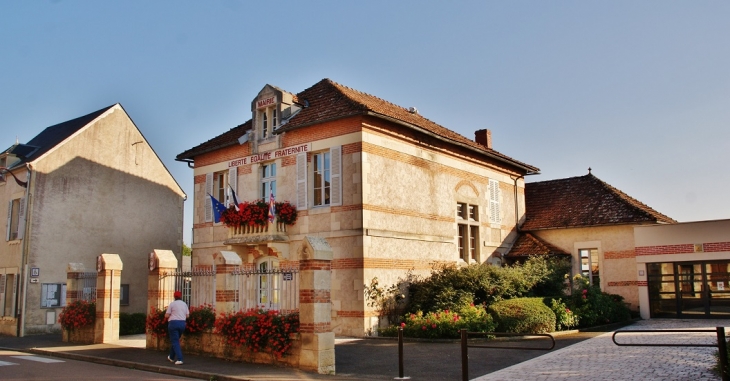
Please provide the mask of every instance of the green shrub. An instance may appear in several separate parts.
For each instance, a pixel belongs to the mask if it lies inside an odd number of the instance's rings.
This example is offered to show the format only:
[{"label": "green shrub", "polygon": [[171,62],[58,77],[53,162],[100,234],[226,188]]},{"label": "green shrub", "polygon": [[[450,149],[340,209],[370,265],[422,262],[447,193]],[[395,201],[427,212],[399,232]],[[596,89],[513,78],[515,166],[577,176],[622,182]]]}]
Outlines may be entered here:
[{"label": "green shrub", "polygon": [[125,313],[123,312],[119,314],[119,336],[127,335],[140,334],[145,334],[146,314],[142,313]]},{"label": "green shrub", "polygon": [[574,277],[574,289],[567,306],[579,317],[579,327],[583,328],[631,320],[631,314],[629,309],[626,305],[622,296],[603,292],[595,285],[592,286],[588,284],[588,280],[579,274]]},{"label": "green shrub", "polygon": [[[406,315],[403,322],[400,325],[403,329],[404,336],[418,338],[460,338],[460,329],[466,329],[471,332],[492,332],[495,327],[494,322],[483,306],[468,305],[461,308],[457,311],[447,310],[426,313],[420,312]],[[390,327],[379,330],[380,336],[397,336],[397,326],[390,326]]]},{"label": "green shrub", "polygon": [[497,325],[497,330],[501,332],[527,334],[528,333],[544,333],[551,332],[555,329],[556,321],[556,317],[552,310],[544,304],[542,298],[519,298],[496,302],[489,307],[489,311],[492,315]]},{"label": "green shrub", "polygon": [[[500,267],[487,264],[473,264],[461,267],[449,265],[434,269],[429,277],[411,282],[408,292],[409,296],[409,302],[406,311],[412,313],[419,311],[430,312],[441,310],[454,310],[463,305],[470,303],[488,305],[500,300],[526,296],[539,284],[549,276],[551,268],[547,259],[540,257],[529,258],[524,264]],[[560,278],[560,285],[550,289],[562,287],[563,278]],[[561,272],[560,277],[565,276]],[[547,286],[542,286],[547,290]]]},{"label": "green shrub", "polygon": [[555,315],[556,321],[555,331],[569,330],[570,329],[577,326],[579,322],[578,316],[571,311],[561,299],[545,298],[544,303],[549,306]]},{"label": "green shrub", "polygon": [[[531,296],[545,296],[560,297],[565,296],[567,291],[569,291],[568,283],[571,270],[571,265],[570,258],[542,258],[545,268],[537,267],[530,271],[543,273],[543,277],[539,279],[531,291]],[[537,258],[532,261],[526,262],[526,265],[532,262],[534,267],[538,262]]]}]

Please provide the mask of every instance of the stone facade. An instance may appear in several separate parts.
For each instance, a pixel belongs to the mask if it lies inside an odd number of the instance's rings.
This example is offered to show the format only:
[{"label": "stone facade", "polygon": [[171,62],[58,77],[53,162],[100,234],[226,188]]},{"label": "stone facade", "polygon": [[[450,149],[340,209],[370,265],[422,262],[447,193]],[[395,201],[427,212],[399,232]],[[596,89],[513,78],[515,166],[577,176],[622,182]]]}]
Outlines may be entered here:
[{"label": "stone facade", "polygon": [[[193,267],[210,265],[204,259],[221,250],[234,251],[245,263],[254,264],[270,255],[284,261],[296,261],[306,235],[325,238],[332,250],[331,307],[331,328],[338,335],[361,336],[373,331],[377,314],[364,299],[364,285],[377,276],[382,285],[395,284],[410,274],[427,276],[435,265],[474,262],[499,263],[515,237],[515,225],[524,215],[524,173],[538,170],[503,156],[490,156],[494,151],[438,126],[417,114],[373,97],[325,80],[296,96],[267,85],[252,102],[252,120],[211,141],[217,141],[238,131],[233,143],[209,149],[197,148],[178,156],[178,160],[192,160],[195,164]],[[240,202],[261,198],[262,166],[276,164],[276,201],[288,200],[298,205],[298,219],[295,225],[287,227],[283,240],[243,241],[234,237],[227,226],[210,220],[208,208],[212,174],[229,178]],[[371,108],[375,104],[389,108],[411,124],[369,113],[326,118],[314,116],[320,109],[322,113],[348,106],[340,104],[321,106],[308,96],[309,92],[335,92]],[[273,97],[277,100],[296,99],[302,109],[271,136],[261,137],[263,112],[256,105]],[[460,259],[457,202],[475,207],[478,233],[473,242],[474,259]],[[332,199],[329,205],[314,205],[315,154],[332,153]],[[287,129],[300,117],[314,119],[300,127]],[[490,210],[490,181],[496,181],[495,199]],[[420,129],[419,123],[444,135],[442,136]],[[307,152],[287,155],[288,150],[302,148]],[[290,105],[283,101],[277,110],[283,113]],[[269,119],[274,114],[266,108]]]}]

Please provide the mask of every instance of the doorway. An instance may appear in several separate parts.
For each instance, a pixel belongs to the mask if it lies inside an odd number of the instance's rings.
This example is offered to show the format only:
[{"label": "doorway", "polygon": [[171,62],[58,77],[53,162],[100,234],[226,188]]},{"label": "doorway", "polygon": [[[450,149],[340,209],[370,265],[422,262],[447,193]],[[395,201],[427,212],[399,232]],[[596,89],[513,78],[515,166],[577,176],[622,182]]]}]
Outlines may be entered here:
[{"label": "doorway", "polygon": [[730,317],[730,286],[728,282],[730,278],[730,261],[702,261],[697,262],[647,263],[650,312],[650,317],[705,318],[725,318]]}]

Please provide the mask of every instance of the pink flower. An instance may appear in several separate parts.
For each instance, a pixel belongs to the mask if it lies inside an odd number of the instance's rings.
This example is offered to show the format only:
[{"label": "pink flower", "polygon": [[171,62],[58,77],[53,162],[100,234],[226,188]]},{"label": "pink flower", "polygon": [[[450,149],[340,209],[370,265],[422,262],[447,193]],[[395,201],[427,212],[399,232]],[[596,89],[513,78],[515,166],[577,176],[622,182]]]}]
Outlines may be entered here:
[{"label": "pink flower", "polygon": [[435,329],[436,328],[436,324],[432,324],[432,328]]},{"label": "pink flower", "polygon": [[581,292],[584,294],[587,294],[588,290],[587,292],[587,289],[585,289]]},{"label": "pink flower", "polygon": [[583,299],[587,299],[586,295],[583,295],[582,297]]},{"label": "pink flower", "polygon": [[422,330],[426,330],[427,329],[425,325],[423,327],[422,325]]},{"label": "pink flower", "polygon": [[405,328],[406,324],[403,322],[399,325],[403,328]]}]

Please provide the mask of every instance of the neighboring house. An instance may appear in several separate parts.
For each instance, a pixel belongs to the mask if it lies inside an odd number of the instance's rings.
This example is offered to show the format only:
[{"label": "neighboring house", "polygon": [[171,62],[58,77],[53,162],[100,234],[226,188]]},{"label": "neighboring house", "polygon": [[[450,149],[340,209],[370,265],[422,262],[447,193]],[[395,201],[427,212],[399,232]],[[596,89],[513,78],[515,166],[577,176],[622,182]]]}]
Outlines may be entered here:
[{"label": "neighboring house", "polygon": [[634,240],[634,227],[643,225],[674,224],[676,221],[660,213],[595,177],[590,173],[584,176],[546,181],[527,183],[525,191],[526,215],[525,222],[520,228],[521,235],[514,247],[504,258],[510,263],[530,255],[562,255],[569,254],[572,258],[572,275],[580,274],[588,278],[589,282],[600,286],[603,291],[623,296],[633,310],[639,310],[638,277],[636,270],[636,254]]},{"label": "neighboring house", "polygon": [[636,226],[634,230],[636,249],[636,270],[639,276],[639,286],[640,310],[642,318],[703,318],[726,319],[730,317],[730,220],[714,220],[708,221],[688,222],[666,225]]},{"label": "neighboring house", "polygon": [[[177,160],[187,162],[194,170],[194,203],[193,268],[212,266],[210,257],[223,250],[236,252],[246,265],[258,267],[297,265],[303,238],[309,235],[326,238],[333,251],[331,286],[331,327],[337,335],[364,335],[377,323],[376,313],[364,297],[364,285],[376,277],[384,287],[394,284],[409,274],[428,275],[434,266],[445,264],[501,263],[501,257],[515,237],[515,227],[524,214],[524,176],[538,173],[539,169],[492,150],[491,133],[484,129],[475,132],[475,140],[471,140],[425,118],[414,107],[405,108],[325,79],[296,95],[266,84],[251,102],[251,120],[178,155]],[[296,224],[276,233],[236,230],[214,221],[209,193],[228,206],[231,201],[230,185],[239,201],[268,200],[272,191],[277,201],[291,200],[299,212]],[[263,279],[257,295],[265,295],[263,287],[278,288],[278,284],[264,285]]]},{"label": "neighboring house", "polygon": [[19,335],[58,330],[58,316],[65,303],[66,270],[68,263],[83,263],[88,271],[95,271],[96,257],[104,253],[119,254],[123,262],[121,299],[121,312],[146,312],[147,298],[147,258],[152,249],[169,249],[180,255],[182,244],[183,203],[187,197],[120,104],[115,104],[87,115],[49,127],[25,144],[16,144],[0,153],[0,166],[5,167],[0,184],[0,213],[6,213],[5,240],[0,246],[0,334]]}]

